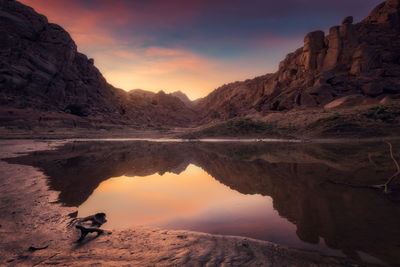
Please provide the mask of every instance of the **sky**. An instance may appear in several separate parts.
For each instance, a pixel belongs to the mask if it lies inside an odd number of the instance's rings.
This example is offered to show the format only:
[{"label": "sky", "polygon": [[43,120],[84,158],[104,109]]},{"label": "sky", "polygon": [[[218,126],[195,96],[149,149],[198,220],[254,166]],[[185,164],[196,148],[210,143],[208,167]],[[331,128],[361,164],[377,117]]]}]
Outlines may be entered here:
[{"label": "sky", "polygon": [[48,17],[49,21],[60,25],[69,32],[76,43],[79,51],[94,59],[96,65],[110,84],[125,90],[142,89],[157,92],[162,90],[168,93],[180,90],[185,93],[193,100],[206,95],[223,84],[251,78],[276,71],[279,63],[289,53],[302,46],[304,37],[308,32],[316,30],[328,31],[331,26],[340,25],[343,18],[350,15],[354,16],[356,22],[362,20],[381,0],[192,0],[19,0],[23,3],[32,7],[38,12]]}]

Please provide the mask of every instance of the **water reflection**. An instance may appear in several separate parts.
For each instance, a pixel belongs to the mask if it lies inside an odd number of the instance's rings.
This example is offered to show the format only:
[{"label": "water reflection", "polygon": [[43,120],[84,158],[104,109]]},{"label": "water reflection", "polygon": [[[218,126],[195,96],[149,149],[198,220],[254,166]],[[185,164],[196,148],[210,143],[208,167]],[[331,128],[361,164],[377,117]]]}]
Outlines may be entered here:
[{"label": "water reflection", "polygon": [[[306,248],[324,247],[322,239],[329,248],[339,250],[352,259],[371,257],[393,265],[400,264],[400,206],[398,194],[386,195],[380,192],[363,188],[361,186],[382,183],[396,171],[385,143],[335,144],[298,144],[178,143],[126,142],[83,142],[68,144],[56,151],[40,152],[27,156],[9,160],[15,163],[23,163],[38,167],[49,177],[49,187],[60,192],[59,201],[68,206],[80,206],[80,213],[91,212],[91,202],[99,203],[101,209],[116,200],[114,193],[111,201],[100,202],[110,192],[128,196],[130,191],[133,201],[125,209],[131,208],[148,212],[147,216],[115,214],[114,227],[121,227],[130,220],[147,224],[154,219],[154,224],[169,227],[186,228],[213,233],[236,234],[268,240],[283,244]],[[164,189],[169,197],[168,211],[155,209],[162,199],[140,194],[146,190]],[[394,145],[395,156],[399,159],[400,143]],[[210,187],[204,178],[217,183]],[[154,204],[152,210],[146,210],[150,202]],[[179,217],[167,216],[172,213],[183,215]],[[238,217],[238,210],[243,210],[242,217]],[[152,183],[140,183],[150,178]],[[186,190],[187,196],[177,196]],[[247,208],[233,208],[241,204]],[[163,186],[169,180],[173,185]],[[354,187],[342,185],[351,183]],[[95,197],[101,192],[103,197]],[[393,186],[398,190],[398,183]]]}]

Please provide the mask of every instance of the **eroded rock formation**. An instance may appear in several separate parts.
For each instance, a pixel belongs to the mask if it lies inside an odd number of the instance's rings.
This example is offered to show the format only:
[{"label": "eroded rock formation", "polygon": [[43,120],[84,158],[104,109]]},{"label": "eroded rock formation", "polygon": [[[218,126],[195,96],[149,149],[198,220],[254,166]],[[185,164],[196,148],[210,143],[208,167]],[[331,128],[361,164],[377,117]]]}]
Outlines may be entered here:
[{"label": "eroded rock formation", "polygon": [[260,77],[242,82],[238,82],[223,86],[201,101],[197,107],[202,113],[206,121],[217,117],[224,118],[251,113],[288,110],[296,108],[321,107],[339,98],[360,93],[365,99],[373,97],[380,100],[386,97],[400,98],[400,6],[398,0],[390,0],[377,6],[365,20],[353,25],[353,17],[347,17],[343,20],[341,25],[332,27],[327,35],[322,31],[315,31],[306,35],[303,47],[290,54],[280,63],[278,71],[273,74]]}]

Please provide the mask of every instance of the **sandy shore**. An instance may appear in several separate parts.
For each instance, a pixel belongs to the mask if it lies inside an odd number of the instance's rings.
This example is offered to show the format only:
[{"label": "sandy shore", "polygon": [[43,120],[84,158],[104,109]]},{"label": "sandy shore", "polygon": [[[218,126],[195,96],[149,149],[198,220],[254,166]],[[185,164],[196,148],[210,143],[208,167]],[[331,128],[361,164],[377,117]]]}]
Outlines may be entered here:
[{"label": "sandy shore", "polygon": [[[1,253],[0,266],[46,266],[50,265],[67,266],[222,266],[358,266],[344,259],[323,256],[315,252],[310,252],[293,249],[267,242],[238,237],[221,236],[183,231],[171,231],[154,228],[138,227],[121,230],[112,230],[96,238],[92,235],[80,244],[74,242],[80,237],[75,228],[67,226],[71,219],[68,214],[75,212],[76,208],[66,208],[55,202],[58,196],[57,192],[49,191],[46,182],[46,178],[40,171],[28,166],[12,165],[0,160],[0,247]],[[21,140],[17,141],[0,141],[0,158],[14,157],[27,152],[52,149],[66,141],[38,141]],[[32,252],[27,249],[31,246],[49,248]]]}]

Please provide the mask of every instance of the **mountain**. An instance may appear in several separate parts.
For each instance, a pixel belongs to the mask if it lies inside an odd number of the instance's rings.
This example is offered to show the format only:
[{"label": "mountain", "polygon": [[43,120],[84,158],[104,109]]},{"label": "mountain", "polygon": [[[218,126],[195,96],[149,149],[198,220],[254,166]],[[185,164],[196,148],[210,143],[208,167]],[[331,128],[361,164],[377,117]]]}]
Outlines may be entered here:
[{"label": "mountain", "polygon": [[[76,45],[68,33],[59,26],[48,22],[45,17],[36,13],[33,9],[14,0],[0,0],[0,111],[0,129],[30,129],[46,127],[55,128],[79,128],[124,127],[160,129],[164,127],[199,127],[201,133],[211,133],[206,127],[214,127],[211,132],[216,137],[222,133],[233,132],[233,136],[247,134],[255,131],[261,136],[319,136],[352,134],[370,136],[387,135],[399,128],[400,107],[399,103],[400,95],[400,0],[389,0],[379,5],[361,22],[353,24],[353,17],[346,17],[340,26],[333,26],[327,35],[322,31],[315,31],[306,35],[303,47],[289,54],[280,64],[277,72],[240,82],[235,82],[221,86],[204,98],[192,101],[182,92],[167,94],[162,91],[155,93],[137,89],[126,92],[109,84],[95,66],[94,61],[78,51]],[[242,118],[259,120],[263,123],[247,121],[231,121]],[[226,123],[222,128],[215,123]]]},{"label": "mountain", "polygon": [[153,92],[140,89],[133,89],[128,92],[130,96],[137,96],[146,98],[150,98],[154,96],[156,94]]},{"label": "mountain", "polygon": [[110,85],[94,65],[94,60],[77,51],[77,46],[66,31],[56,24],[48,23],[47,18],[38,14],[31,8],[13,0],[0,0],[0,29],[1,35],[0,46],[0,120],[2,125],[9,126],[14,123],[20,124],[57,126],[81,124],[89,127],[97,123],[109,123],[117,125],[144,126],[188,126],[193,120],[195,113],[175,97],[160,93],[154,95],[155,100],[148,101],[146,96],[133,95]]},{"label": "mountain", "polygon": [[323,31],[310,32],[304,39],[304,46],[289,54],[280,64],[277,72],[241,82],[237,82],[222,86],[200,101],[195,108],[201,115],[203,124],[217,118],[222,120],[257,113],[264,116],[270,112],[312,108],[332,108],[347,105],[356,105],[372,103],[386,103],[393,99],[400,99],[400,0],[388,0],[375,8],[365,20],[353,25],[353,17],[346,17],[340,26],[331,27],[327,36]]},{"label": "mountain", "polygon": [[171,95],[178,98],[184,103],[185,103],[186,106],[191,107],[194,105],[194,102],[189,99],[187,95],[180,91],[177,91],[169,94]]}]

